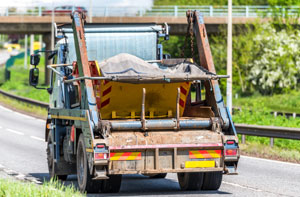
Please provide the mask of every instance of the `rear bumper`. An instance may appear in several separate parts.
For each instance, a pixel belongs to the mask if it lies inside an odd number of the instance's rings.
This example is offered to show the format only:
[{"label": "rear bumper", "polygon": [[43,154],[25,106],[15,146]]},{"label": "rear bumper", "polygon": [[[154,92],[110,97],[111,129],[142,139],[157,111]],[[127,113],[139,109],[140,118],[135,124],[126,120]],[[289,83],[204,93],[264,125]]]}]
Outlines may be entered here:
[{"label": "rear bumper", "polygon": [[224,161],[223,150],[224,148],[222,143],[204,143],[202,144],[170,144],[148,145],[138,145],[124,146],[110,147],[110,160],[108,164],[108,174],[147,174],[166,173],[189,172],[201,172],[224,171]]}]

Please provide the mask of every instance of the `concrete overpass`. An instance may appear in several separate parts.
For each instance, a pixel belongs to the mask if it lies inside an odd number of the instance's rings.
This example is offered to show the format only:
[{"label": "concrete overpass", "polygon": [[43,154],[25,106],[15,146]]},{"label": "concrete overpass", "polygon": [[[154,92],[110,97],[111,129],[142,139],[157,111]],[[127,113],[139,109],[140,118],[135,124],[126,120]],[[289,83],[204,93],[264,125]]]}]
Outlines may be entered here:
[{"label": "concrete overpass", "polygon": [[[47,34],[51,32],[51,26],[52,16],[0,16],[0,34]],[[142,17],[136,16],[138,17],[93,17],[92,20],[93,23],[153,23],[162,24],[166,22],[171,26],[170,34],[177,35],[182,35],[186,33],[187,24],[186,17],[168,17],[164,16],[162,17],[156,16],[146,17]],[[227,17],[204,17],[204,19],[208,33],[218,33],[218,27],[221,25],[227,24]],[[253,22],[257,20],[263,21],[268,19],[259,19],[256,17],[233,17],[233,25],[241,25]],[[71,23],[71,20],[69,16],[55,16],[54,21],[58,24]]]}]

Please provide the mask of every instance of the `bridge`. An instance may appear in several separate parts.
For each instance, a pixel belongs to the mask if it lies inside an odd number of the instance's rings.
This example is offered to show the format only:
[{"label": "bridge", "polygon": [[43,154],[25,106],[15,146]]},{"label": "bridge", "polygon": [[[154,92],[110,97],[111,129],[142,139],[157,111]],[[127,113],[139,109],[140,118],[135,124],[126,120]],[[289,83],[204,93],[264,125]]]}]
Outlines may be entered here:
[{"label": "bridge", "polygon": [[[162,24],[166,22],[172,27],[170,33],[178,35],[185,34],[187,23],[185,13],[188,10],[198,10],[203,14],[208,33],[217,33],[219,25],[227,24],[227,6],[154,6],[150,8],[134,7],[92,7],[87,13],[87,22],[98,23],[153,23]],[[69,16],[56,15],[55,8],[33,7],[25,7],[27,8],[8,9],[0,8],[0,34],[10,34],[14,33],[21,34],[48,34],[51,30],[51,24],[53,21],[58,24],[65,23],[70,23],[71,21]],[[272,14],[273,7],[265,6],[233,6],[233,25],[240,25],[253,22],[257,20],[261,22],[268,20],[266,17],[271,16]],[[292,16],[298,16],[300,7],[294,6],[290,6],[288,7],[276,7],[276,13],[283,16],[287,15]],[[50,14],[45,14],[45,10],[50,10]],[[53,16],[51,16],[51,11],[53,12]]]}]

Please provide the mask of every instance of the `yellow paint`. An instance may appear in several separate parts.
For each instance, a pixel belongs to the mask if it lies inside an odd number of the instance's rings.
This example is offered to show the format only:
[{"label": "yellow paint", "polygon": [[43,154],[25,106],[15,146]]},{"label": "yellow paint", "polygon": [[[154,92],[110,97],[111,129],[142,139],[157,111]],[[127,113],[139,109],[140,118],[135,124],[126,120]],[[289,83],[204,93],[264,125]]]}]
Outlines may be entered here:
[{"label": "yellow paint", "polygon": [[[197,150],[191,150],[190,152],[192,153],[194,157],[192,158],[208,158],[206,155],[206,157]],[[212,158],[219,158],[222,157],[213,150],[206,150],[206,151],[211,157]]]},{"label": "yellow paint", "polygon": [[[185,95],[181,93],[180,97],[186,104],[186,100],[190,87],[191,83],[175,83],[153,84],[134,84],[115,82],[109,82],[104,85],[104,81],[102,79],[101,86],[101,103],[110,98],[109,104],[105,106],[100,109],[101,116],[103,119],[120,118],[132,118],[132,111],[139,115],[141,114],[142,94],[142,89],[145,88],[146,90],[145,108],[145,112],[146,118],[155,118],[172,117],[172,112],[176,112],[176,108],[177,88],[183,87],[188,93]],[[103,91],[107,90],[111,86],[111,92],[102,97]],[[184,108],[180,106],[180,116],[184,115],[183,114]],[[136,119],[140,116],[135,116]]]},{"label": "yellow paint", "polygon": [[206,168],[215,167],[215,162],[214,160],[211,160],[207,161],[186,161],[185,164],[185,168]]},{"label": "yellow paint", "polygon": [[131,152],[129,156],[124,156],[125,152],[117,152],[119,153],[114,153],[114,155],[112,156],[110,156],[110,160],[114,161],[118,161],[119,159],[119,161],[132,160],[140,160],[141,158],[141,156],[138,156],[142,153],[140,152]]},{"label": "yellow paint", "polygon": [[93,149],[86,148],[86,152],[93,152]]},{"label": "yellow paint", "polygon": [[97,61],[94,61],[98,72],[99,76],[101,76],[101,74],[99,66]]},{"label": "yellow paint", "polygon": [[140,153],[141,152],[132,152],[131,155],[126,158],[126,160],[135,160],[139,159],[139,160],[142,158],[137,158]]},{"label": "yellow paint", "polygon": [[166,116],[170,118],[171,116],[172,118],[172,110],[168,110],[168,115]]},{"label": "yellow paint", "polygon": [[112,111],[112,119],[113,119],[117,118],[116,111]]},{"label": "yellow paint", "polygon": [[123,154],[124,153],[115,153],[114,156],[110,157],[110,160],[119,160],[120,158]]},{"label": "yellow paint", "polygon": [[221,157],[219,153],[218,155],[214,150],[207,150],[207,151],[212,157],[213,158],[220,158]]},{"label": "yellow paint", "polygon": [[87,121],[86,117],[78,117],[68,116],[64,116],[58,115],[60,116],[55,115],[51,115],[52,118],[57,119],[63,119],[72,120],[76,120]]},{"label": "yellow paint", "polygon": [[193,155],[195,158],[206,158],[197,150],[193,151],[190,151]]},{"label": "yellow paint", "polygon": [[133,110],[131,113],[131,119],[135,119],[136,115],[135,117],[135,112]]}]

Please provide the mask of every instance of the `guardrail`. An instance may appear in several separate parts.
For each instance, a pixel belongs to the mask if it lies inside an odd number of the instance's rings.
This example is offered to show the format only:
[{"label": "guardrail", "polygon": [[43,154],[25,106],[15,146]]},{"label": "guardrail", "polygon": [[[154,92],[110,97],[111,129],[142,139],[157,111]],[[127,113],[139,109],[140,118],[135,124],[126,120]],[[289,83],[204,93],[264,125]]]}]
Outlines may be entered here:
[{"label": "guardrail", "polygon": [[2,90],[0,90],[0,94],[15,100],[23,102],[27,104],[34,105],[32,106],[36,106],[46,109],[48,109],[49,105],[48,103],[43,102],[39,101],[24,97],[15,95]]},{"label": "guardrail", "polygon": [[[270,137],[271,141],[271,146],[273,146],[274,140],[274,138],[280,138],[289,139],[300,140],[300,128],[279,127],[271,126],[264,126],[254,125],[240,124],[236,123],[235,126],[236,130],[238,134],[242,134],[242,143],[244,143],[245,142],[244,135],[258,136],[263,137]],[[27,98],[19,96],[0,90],[0,94],[13,99],[32,105],[47,109],[49,107],[48,103],[42,102]]]},{"label": "guardrail", "polygon": [[[140,7],[134,6],[107,6],[99,7],[91,5],[87,11],[87,15],[91,17],[107,17],[111,16],[122,17],[141,17],[162,16],[185,17],[187,10],[199,10],[204,16],[209,17],[227,17],[228,10],[228,6],[214,6],[210,5],[204,6],[188,6],[183,5],[165,6]],[[252,17],[269,16],[273,16],[275,12],[276,15],[285,16],[285,15],[294,16],[299,16],[300,6],[248,6],[246,5],[242,6],[232,6],[232,17]],[[50,7],[46,7],[39,6],[35,7],[0,7],[0,16],[39,16],[50,15],[53,10],[56,16],[67,15],[76,8],[71,6]]]}]

